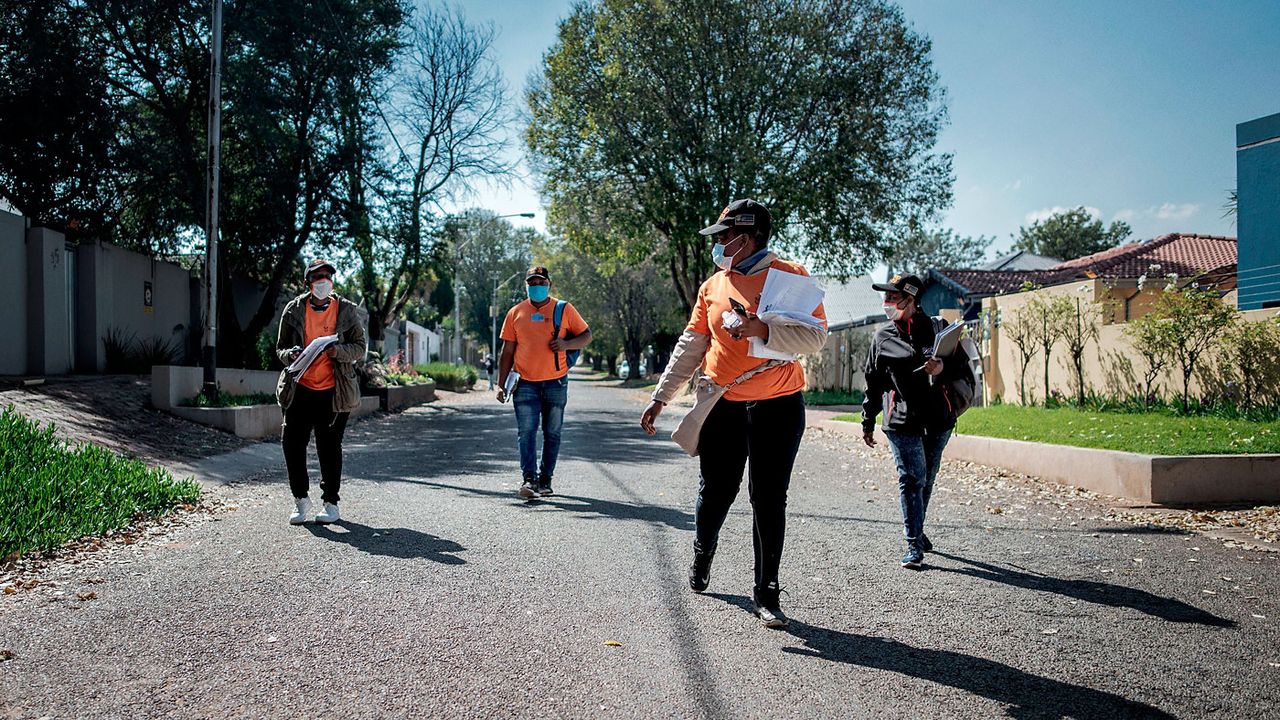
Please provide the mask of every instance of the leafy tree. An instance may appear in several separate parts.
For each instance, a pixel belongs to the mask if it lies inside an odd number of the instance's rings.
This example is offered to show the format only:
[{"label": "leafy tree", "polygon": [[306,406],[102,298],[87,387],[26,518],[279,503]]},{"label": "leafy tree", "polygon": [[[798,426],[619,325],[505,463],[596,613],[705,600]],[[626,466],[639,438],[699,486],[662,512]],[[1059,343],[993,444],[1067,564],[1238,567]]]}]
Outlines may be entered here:
[{"label": "leafy tree", "polygon": [[0,111],[0,196],[33,222],[62,230],[74,237],[87,233],[103,233],[114,219],[115,137],[116,112],[111,102],[103,49],[93,36],[82,31],[90,17],[81,5],[64,0],[0,0]]},{"label": "leafy tree", "polygon": [[1132,231],[1129,225],[1122,221],[1114,221],[1105,229],[1101,220],[1093,218],[1084,207],[1077,207],[1034,222],[1029,228],[1021,226],[1014,247],[1019,250],[1025,250],[1041,255],[1068,260],[1079,258],[1118,246]]},{"label": "leafy tree", "polygon": [[461,247],[458,265],[453,280],[461,284],[461,312],[464,332],[489,340],[492,332],[492,317],[489,312],[493,299],[492,293],[495,282],[502,282],[514,274],[521,273],[520,277],[506,284],[499,292],[496,311],[499,324],[508,309],[526,296],[522,274],[532,263],[533,247],[540,238],[536,230],[529,228],[515,228],[507,220],[498,218],[490,211],[474,209],[466,212],[448,225],[444,238],[449,247]]},{"label": "leafy tree", "polygon": [[711,267],[709,244],[697,234],[733,198],[752,196],[773,211],[780,249],[809,259],[817,271],[843,277],[872,265],[891,253],[898,237],[930,220],[951,201],[951,157],[933,149],[946,114],[926,38],[911,29],[898,8],[885,0],[691,0],[683,3],[640,0],[589,0],[575,5],[527,92],[530,115],[526,141],[550,204],[548,224],[576,247],[591,254],[612,253],[598,220],[625,236],[622,255],[633,261],[652,256],[665,267],[681,305],[688,310]]},{"label": "leafy tree", "polygon": [[981,262],[995,237],[981,236],[962,236],[949,229],[917,229],[907,233],[902,241],[887,261],[889,266],[898,270],[920,274],[931,268],[947,268],[956,269],[973,267]]}]

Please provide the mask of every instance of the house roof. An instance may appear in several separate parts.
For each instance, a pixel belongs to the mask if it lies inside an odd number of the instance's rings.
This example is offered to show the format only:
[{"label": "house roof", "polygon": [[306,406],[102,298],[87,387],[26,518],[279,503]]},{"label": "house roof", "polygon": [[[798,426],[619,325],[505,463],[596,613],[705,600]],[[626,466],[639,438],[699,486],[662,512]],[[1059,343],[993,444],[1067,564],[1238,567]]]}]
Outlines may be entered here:
[{"label": "house roof", "polygon": [[1143,242],[1132,243],[1059,264],[1054,270],[1073,271],[1074,277],[1087,276],[1114,278],[1135,278],[1148,274],[1152,265],[1159,265],[1159,275],[1175,273],[1182,277],[1211,273],[1235,266],[1237,262],[1237,239],[1231,237],[1173,233]]},{"label": "house roof", "polygon": [[1038,270],[1051,268],[1061,263],[1061,259],[1036,254],[1026,250],[1019,250],[1003,256],[992,262],[977,268],[981,270],[994,271]]},{"label": "house roof", "polygon": [[1049,284],[1059,273],[1043,270],[1015,270],[1009,271],[993,270],[939,269],[927,272],[926,283],[931,280],[939,282],[958,294],[976,296],[985,296],[1003,294],[1018,291],[1028,282],[1038,285]]},{"label": "house roof", "polygon": [[814,276],[814,280],[825,290],[823,303],[829,329],[833,331],[884,320],[882,296],[872,288],[873,279],[868,275],[863,275],[841,282],[829,276]]},{"label": "house roof", "polygon": [[1153,265],[1159,265],[1156,275],[1163,276],[1174,273],[1183,278],[1204,275],[1219,281],[1234,275],[1237,261],[1237,240],[1230,237],[1174,233],[1146,241],[1133,243],[1057,264],[1049,268],[1030,270],[992,270],[946,269],[930,270],[925,280],[939,282],[958,294],[975,298],[1018,291],[1027,282],[1042,286],[1056,285],[1086,278],[1125,279],[1136,278],[1150,273]]}]

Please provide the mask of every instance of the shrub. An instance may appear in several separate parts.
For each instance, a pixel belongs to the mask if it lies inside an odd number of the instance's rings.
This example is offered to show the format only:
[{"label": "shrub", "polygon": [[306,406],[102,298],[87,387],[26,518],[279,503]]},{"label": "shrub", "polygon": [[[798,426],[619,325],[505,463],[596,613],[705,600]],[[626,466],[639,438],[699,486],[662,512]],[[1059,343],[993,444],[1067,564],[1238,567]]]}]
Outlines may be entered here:
[{"label": "shrub", "polygon": [[471,388],[480,376],[477,368],[467,365],[456,365],[448,363],[435,362],[430,364],[414,366],[417,372],[425,374],[434,379],[439,388],[454,391],[463,391]]},{"label": "shrub", "polygon": [[154,336],[139,340],[136,334],[117,327],[109,327],[107,333],[102,339],[104,344],[105,370],[108,374],[140,374],[149,373],[154,365],[175,365],[181,356],[181,346],[176,340],[166,340],[158,336]]},{"label": "shrub", "polygon": [[274,395],[267,393],[254,393],[247,395],[235,395],[219,390],[216,397],[211,400],[203,393],[199,394],[193,398],[182,401],[181,405],[189,407],[213,408],[239,407],[268,404],[276,404],[277,400]]},{"label": "shrub", "polygon": [[125,527],[141,516],[157,516],[179,504],[193,502],[200,496],[199,486],[191,479],[177,481],[165,470],[152,467],[91,444],[72,447],[54,437],[52,425],[43,429],[10,407],[0,413],[0,508],[0,558],[14,552],[55,549],[70,540]]}]

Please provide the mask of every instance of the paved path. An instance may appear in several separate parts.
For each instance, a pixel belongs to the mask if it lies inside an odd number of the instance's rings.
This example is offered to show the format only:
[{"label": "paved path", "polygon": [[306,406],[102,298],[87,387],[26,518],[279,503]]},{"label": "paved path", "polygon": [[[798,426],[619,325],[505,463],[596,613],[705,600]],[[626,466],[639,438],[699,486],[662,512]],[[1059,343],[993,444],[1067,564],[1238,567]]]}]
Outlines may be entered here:
[{"label": "paved path", "polygon": [[806,437],[792,486],[783,601],[794,622],[787,632],[763,630],[747,610],[751,581],[750,517],[744,491],[727,524],[708,593],[696,596],[685,587],[697,466],[671,443],[647,438],[638,431],[639,393],[575,381],[555,500],[528,504],[517,500],[513,414],[479,395],[356,424],[348,437],[342,525],[290,527],[283,475],[259,446],[218,461],[216,492],[239,509],[62,570],[61,584],[0,596],[0,646],[17,656],[0,664],[0,717],[359,717],[696,717],[971,718],[1276,717],[1280,712],[1280,608],[1276,555],[1227,547],[1199,536],[1153,532],[1101,520],[1096,506],[1004,478],[948,467],[936,496],[930,534],[939,549],[922,573],[899,569],[898,512],[886,454],[856,449],[852,435],[812,429]]}]

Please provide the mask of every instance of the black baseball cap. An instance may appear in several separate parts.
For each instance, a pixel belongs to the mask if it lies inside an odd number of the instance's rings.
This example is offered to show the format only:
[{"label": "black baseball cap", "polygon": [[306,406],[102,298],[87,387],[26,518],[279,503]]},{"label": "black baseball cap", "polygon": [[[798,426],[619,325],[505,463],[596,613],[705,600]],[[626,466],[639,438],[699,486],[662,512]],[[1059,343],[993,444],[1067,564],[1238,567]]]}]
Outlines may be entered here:
[{"label": "black baseball cap", "polygon": [[896,274],[886,283],[876,283],[871,286],[874,290],[882,292],[892,291],[901,292],[914,297],[918,296],[923,287],[923,283],[917,275],[906,275]]},{"label": "black baseball cap", "polygon": [[305,271],[304,278],[309,281],[312,274],[318,270],[326,268],[330,271],[331,275],[337,275],[336,267],[330,262],[324,259],[316,258],[311,261],[307,266]]},{"label": "black baseball cap", "polygon": [[732,228],[739,228],[755,230],[761,235],[768,236],[771,231],[771,217],[767,208],[752,199],[740,199],[734,201],[722,210],[717,222],[699,231],[702,236],[713,235]]},{"label": "black baseball cap", "polygon": [[526,283],[529,279],[536,278],[540,278],[548,280],[550,283],[549,272],[545,266],[531,266],[526,272]]}]

